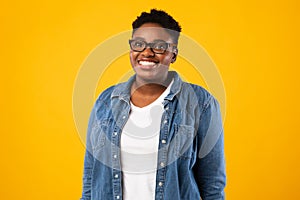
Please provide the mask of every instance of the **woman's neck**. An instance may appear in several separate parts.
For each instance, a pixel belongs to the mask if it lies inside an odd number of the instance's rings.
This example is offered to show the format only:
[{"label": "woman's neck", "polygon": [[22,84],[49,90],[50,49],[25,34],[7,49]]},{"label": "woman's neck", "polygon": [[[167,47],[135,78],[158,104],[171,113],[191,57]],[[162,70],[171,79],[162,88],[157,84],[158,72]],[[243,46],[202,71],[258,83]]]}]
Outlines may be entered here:
[{"label": "woman's neck", "polygon": [[148,105],[157,99],[166,89],[170,83],[171,81],[170,79],[166,79],[166,81],[162,83],[142,83],[137,81],[137,80],[132,84],[131,91],[131,100],[133,104],[139,107],[143,107]]},{"label": "woman's neck", "polygon": [[167,77],[165,80],[161,81],[152,82],[142,81],[138,79],[136,79],[132,85],[131,90],[131,94],[137,92],[144,95],[148,96],[155,95],[163,93],[170,83],[172,79]]}]

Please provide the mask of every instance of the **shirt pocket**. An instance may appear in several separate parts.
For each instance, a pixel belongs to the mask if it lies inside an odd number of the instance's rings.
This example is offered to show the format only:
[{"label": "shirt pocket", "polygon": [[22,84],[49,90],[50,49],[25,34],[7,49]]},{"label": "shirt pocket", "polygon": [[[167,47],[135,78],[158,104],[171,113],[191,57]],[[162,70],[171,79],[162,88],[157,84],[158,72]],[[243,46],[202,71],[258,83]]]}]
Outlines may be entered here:
[{"label": "shirt pocket", "polygon": [[195,130],[193,126],[185,125],[181,125],[175,124],[174,126],[175,130],[174,147],[175,147],[174,151],[176,159],[177,158],[184,159],[188,159],[192,158],[193,153],[193,149],[192,147],[195,134],[194,130]]},{"label": "shirt pocket", "polygon": [[106,137],[108,125],[108,120],[103,120],[105,121],[97,122],[96,122],[92,128],[91,133],[91,139],[93,154],[96,155],[103,150],[104,147],[107,139]]}]

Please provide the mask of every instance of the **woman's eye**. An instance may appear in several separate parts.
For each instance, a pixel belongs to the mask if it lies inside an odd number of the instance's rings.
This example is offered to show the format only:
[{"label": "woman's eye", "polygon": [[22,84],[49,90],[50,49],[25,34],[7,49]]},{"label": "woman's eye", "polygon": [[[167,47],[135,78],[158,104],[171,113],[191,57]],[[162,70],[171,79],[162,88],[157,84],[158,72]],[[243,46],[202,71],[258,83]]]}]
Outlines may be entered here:
[{"label": "woman's eye", "polygon": [[166,43],[157,43],[159,44],[155,44],[154,48],[156,49],[160,49],[164,50],[168,47],[166,47]]},{"label": "woman's eye", "polygon": [[134,46],[138,47],[142,47],[144,44],[144,43],[140,41],[136,41],[134,44]]}]

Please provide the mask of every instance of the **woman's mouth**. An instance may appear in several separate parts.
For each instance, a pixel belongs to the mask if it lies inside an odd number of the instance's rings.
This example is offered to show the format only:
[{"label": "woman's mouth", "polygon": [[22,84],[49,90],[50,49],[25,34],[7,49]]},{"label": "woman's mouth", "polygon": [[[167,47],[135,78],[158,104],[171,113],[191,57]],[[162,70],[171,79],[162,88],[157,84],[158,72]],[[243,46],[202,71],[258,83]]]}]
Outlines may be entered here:
[{"label": "woman's mouth", "polygon": [[144,61],[140,60],[142,61],[138,61],[138,64],[142,66],[151,67],[155,66],[157,63],[158,62],[150,61]]}]

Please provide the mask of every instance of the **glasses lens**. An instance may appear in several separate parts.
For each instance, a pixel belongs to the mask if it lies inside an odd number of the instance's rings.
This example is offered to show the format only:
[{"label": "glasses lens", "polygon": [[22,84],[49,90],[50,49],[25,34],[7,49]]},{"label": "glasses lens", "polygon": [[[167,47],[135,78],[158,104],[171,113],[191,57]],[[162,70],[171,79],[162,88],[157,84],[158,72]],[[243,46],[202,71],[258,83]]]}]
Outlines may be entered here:
[{"label": "glasses lens", "polygon": [[143,41],[139,40],[132,40],[130,41],[130,45],[132,49],[132,50],[137,51],[143,51],[146,45],[147,44]]},{"label": "glasses lens", "polygon": [[154,43],[152,47],[152,48],[155,53],[163,53],[167,50],[168,46],[168,43],[164,42],[156,42],[158,43]]}]

